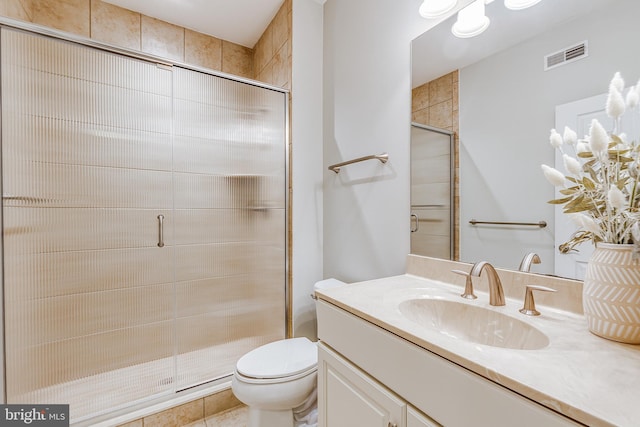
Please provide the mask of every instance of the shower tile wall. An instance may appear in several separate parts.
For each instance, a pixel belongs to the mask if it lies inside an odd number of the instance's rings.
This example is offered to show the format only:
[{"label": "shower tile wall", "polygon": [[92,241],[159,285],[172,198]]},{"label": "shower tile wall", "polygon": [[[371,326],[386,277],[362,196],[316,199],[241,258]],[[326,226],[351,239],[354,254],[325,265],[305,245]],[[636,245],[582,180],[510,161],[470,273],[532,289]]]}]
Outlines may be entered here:
[{"label": "shower tile wall", "polygon": [[458,79],[459,74],[457,70],[412,89],[412,121],[421,124],[436,127],[454,132],[454,174],[455,178],[454,185],[454,228],[455,232],[454,241],[454,259],[458,260],[460,256],[459,251],[459,237],[458,233],[460,221],[459,214],[459,125],[458,90],[459,86]]},{"label": "shower tile wall", "polygon": [[285,2],[259,41],[253,49],[197,32],[127,10],[99,0],[0,0],[0,15],[49,27],[114,45],[136,50],[248,78],[252,78],[284,88],[290,88],[291,28],[291,0]]},{"label": "shower tile wall", "polygon": [[[139,14],[99,0],[0,0],[0,15],[19,20],[35,23],[97,40],[114,45],[168,57],[196,65],[244,77],[251,78],[276,86],[291,89],[291,0],[286,0],[253,49],[183,28]],[[182,47],[176,46],[172,51],[162,43],[172,44],[172,40],[166,40],[166,32],[184,32],[178,36],[183,42]]]}]

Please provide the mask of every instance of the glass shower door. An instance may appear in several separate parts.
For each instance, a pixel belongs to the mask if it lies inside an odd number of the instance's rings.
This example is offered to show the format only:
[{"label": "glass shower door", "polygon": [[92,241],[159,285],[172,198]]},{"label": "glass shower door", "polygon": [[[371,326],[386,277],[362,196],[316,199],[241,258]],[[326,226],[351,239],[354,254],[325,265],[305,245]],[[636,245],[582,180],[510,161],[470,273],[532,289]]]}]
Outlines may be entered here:
[{"label": "glass shower door", "polygon": [[72,421],[80,421],[231,374],[238,358],[252,348],[284,337],[286,320],[286,197],[287,187],[286,94],[272,90],[174,66],[169,67],[39,35],[3,28],[1,37],[3,239],[6,394],[8,403],[69,403]]},{"label": "glass shower door", "polygon": [[173,206],[172,187],[172,72],[153,64],[45,37],[3,28],[1,34],[3,235],[4,245],[4,299],[7,402],[12,403],[68,403],[74,421],[155,395],[172,392],[174,334],[173,236],[166,230],[166,246],[158,247],[158,215],[169,215]]},{"label": "glass shower door", "polygon": [[411,128],[411,253],[413,254],[453,260],[453,184],[452,173],[453,151],[452,147],[453,135],[448,131],[413,123]]},{"label": "glass shower door", "polygon": [[175,67],[174,74],[175,143],[174,148],[175,191],[177,386],[183,388],[232,373],[238,358],[255,347],[285,337],[286,243],[286,218],[285,209],[286,181],[285,94],[239,82]]}]

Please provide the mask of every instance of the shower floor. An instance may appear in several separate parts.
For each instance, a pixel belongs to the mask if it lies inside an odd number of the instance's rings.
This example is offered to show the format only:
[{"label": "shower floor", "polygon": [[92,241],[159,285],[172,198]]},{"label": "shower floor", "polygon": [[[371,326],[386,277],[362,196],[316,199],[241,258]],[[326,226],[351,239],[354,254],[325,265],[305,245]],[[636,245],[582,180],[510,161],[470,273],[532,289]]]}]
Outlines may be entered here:
[{"label": "shower floor", "polygon": [[[182,389],[201,383],[200,378],[220,378],[231,374],[238,358],[237,354],[243,354],[256,346],[255,339],[246,339],[210,348],[195,351],[178,355],[176,359],[170,357],[111,371],[72,381],[51,386],[13,397],[10,403],[69,404],[71,422],[78,422],[163,396],[169,396]],[[180,367],[177,385],[172,373],[176,364]],[[217,367],[228,367],[224,372],[209,365],[206,361],[214,361]]]}]

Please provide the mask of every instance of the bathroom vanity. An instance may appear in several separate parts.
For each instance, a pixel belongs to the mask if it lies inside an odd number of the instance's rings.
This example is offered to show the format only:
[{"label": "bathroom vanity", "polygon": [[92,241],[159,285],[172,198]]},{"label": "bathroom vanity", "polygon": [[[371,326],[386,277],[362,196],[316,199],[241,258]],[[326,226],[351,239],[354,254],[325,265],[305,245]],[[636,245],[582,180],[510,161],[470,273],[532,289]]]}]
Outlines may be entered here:
[{"label": "bathroom vanity", "polygon": [[[320,427],[337,427],[359,425],[389,427],[444,426],[448,427],[489,426],[496,427],[637,426],[640,415],[638,400],[640,396],[640,346],[620,344],[599,338],[589,333],[582,315],[540,304],[541,316],[533,317],[518,313],[524,301],[509,296],[514,290],[512,284],[508,285],[506,306],[489,306],[487,294],[479,290],[477,301],[460,298],[462,287],[452,279],[453,283],[408,273],[404,275],[358,283],[317,293],[319,350],[318,373]],[[537,281],[534,275],[525,274],[524,281]],[[410,263],[423,262],[422,257],[413,257]],[[569,294],[559,292],[561,299]]]}]

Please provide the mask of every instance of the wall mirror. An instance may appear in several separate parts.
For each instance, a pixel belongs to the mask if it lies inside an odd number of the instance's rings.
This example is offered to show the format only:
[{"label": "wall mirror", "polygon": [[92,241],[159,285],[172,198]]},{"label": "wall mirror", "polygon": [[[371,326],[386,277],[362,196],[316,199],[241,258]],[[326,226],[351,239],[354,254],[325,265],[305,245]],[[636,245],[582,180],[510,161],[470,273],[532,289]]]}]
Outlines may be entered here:
[{"label": "wall mirror", "polygon": [[[555,152],[548,142],[550,129],[556,127],[556,108],[607,92],[610,79],[616,71],[620,71],[628,86],[635,85],[640,77],[640,61],[636,54],[640,28],[635,21],[640,14],[640,2],[633,0],[544,0],[526,10],[514,11],[506,9],[502,0],[495,0],[486,6],[486,14],[490,20],[490,27],[476,38],[458,39],[451,32],[455,15],[412,41],[412,85],[414,89],[457,70],[453,90],[458,92],[453,112],[458,124],[457,173],[459,202],[457,227],[459,260],[467,262],[486,260],[501,268],[517,269],[523,257],[530,252],[538,253],[542,261],[530,270],[536,273],[557,274],[556,263],[554,207],[546,202],[554,198],[554,188],[544,179],[540,164],[554,165]],[[568,51],[583,43],[585,55],[549,68],[549,56]],[[545,220],[547,227],[515,225],[469,224],[472,219],[491,222],[537,223]]]}]

